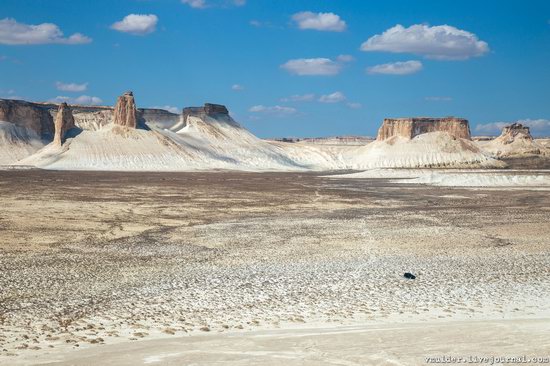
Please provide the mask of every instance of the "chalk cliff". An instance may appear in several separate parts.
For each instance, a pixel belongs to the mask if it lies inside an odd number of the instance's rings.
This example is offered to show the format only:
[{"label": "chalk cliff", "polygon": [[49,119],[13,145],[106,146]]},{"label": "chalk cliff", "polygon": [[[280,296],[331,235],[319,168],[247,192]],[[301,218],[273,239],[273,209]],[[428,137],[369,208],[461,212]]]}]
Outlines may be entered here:
[{"label": "chalk cliff", "polygon": [[378,132],[377,140],[382,141],[395,136],[404,137],[410,139],[425,133],[436,132],[446,132],[457,138],[471,139],[468,120],[460,118],[450,117],[441,118],[421,117],[414,117],[412,118],[392,118],[384,119],[383,123]]},{"label": "chalk cliff", "polygon": [[[18,100],[0,99],[0,120],[12,123],[18,126],[30,129],[46,140],[53,140],[55,128],[54,123],[55,118],[60,104],[50,103],[46,103],[30,102]],[[114,108],[107,106],[94,106],[70,105],[75,123],[75,126],[84,130],[98,130],[102,127],[112,122],[114,117]],[[137,109],[137,122],[155,125],[165,129],[178,122],[180,115],[162,109],[148,108]]]},{"label": "chalk cliff", "polygon": [[75,123],[73,115],[71,110],[66,103],[60,103],[55,119],[55,127],[54,144],[61,145],[64,141],[66,133],[71,129],[75,127]]},{"label": "chalk cliff", "polygon": [[208,116],[213,116],[221,114],[224,115],[228,115],[229,113],[226,107],[222,105],[209,103],[205,103],[203,107],[189,107],[183,108],[182,113],[182,121],[186,121],[188,116],[191,116],[199,118],[204,118]]},{"label": "chalk cliff", "polygon": [[137,126],[138,119],[136,106],[134,97],[132,92],[128,91],[118,98],[114,110],[113,119],[113,123],[117,125],[135,129]]},{"label": "chalk cliff", "polygon": [[39,136],[45,139],[52,139],[54,132],[54,123],[52,114],[50,113],[50,109],[55,106],[48,104],[33,103],[19,100],[0,99],[0,121],[10,122],[15,125],[21,127],[34,131]]},{"label": "chalk cliff", "polygon": [[498,157],[517,157],[537,155],[550,155],[550,149],[534,140],[530,133],[529,127],[516,123],[515,123],[503,128],[501,135],[495,139],[482,145],[483,149]]}]

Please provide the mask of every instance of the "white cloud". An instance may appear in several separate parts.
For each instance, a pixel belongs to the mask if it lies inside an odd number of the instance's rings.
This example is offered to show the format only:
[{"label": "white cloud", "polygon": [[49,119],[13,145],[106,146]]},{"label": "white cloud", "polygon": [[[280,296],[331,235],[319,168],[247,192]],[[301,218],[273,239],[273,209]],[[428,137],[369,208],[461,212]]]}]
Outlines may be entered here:
[{"label": "white cloud", "polygon": [[168,111],[175,114],[179,114],[180,113],[180,109],[177,107],[166,105],[164,106],[154,106],[150,108],[156,109],[160,109]]},{"label": "white cloud", "polygon": [[88,83],[79,84],[73,83],[65,83],[57,81],[55,85],[58,90],[72,92],[81,92],[86,90],[88,85]]},{"label": "white cloud", "polygon": [[380,74],[403,75],[412,74],[418,72],[423,68],[421,61],[411,60],[409,61],[389,63],[377,65],[367,68],[367,72],[370,74]]},{"label": "white cloud", "polygon": [[155,31],[158,20],[157,16],[153,14],[129,14],[120,21],[114,22],[110,28],[118,31],[135,35],[143,35],[151,33]]},{"label": "white cloud", "polygon": [[492,135],[499,135],[504,127],[509,125],[513,123],[519,123],[530,128],[530,130],[533,135],[546,136],[550,135],[550,120],[546,119],[523,119],[512,122],[496,122],[484,124],[478,124],[476,127],[476,131],[480,133]]},{"label": "white cloud", "polygon": [[398,24],[381,34],[373,36],[361,45],[361,50],[366,51],[385,51],[395,53],[409,53],[422,55],[428,58],[444,60],[460,60],[483,55],[489,51],[488,43],[479,40],[475,34],[447,25],[433,26],[418,24],[406,28]]},{"label": "white cloud", "polygon": [[236,91],[240,91],[244,90],[244,87],[242,85],[238,84],[233,84],[231,88],[232,90]]},{"label": "white cloud", "polygon": [[57,25],[50,23],[44,23],[36,25],[30,25],[19,23],[14,19],[8,18],[0,20],[0,44],[13,45],[55,44],[70,44],[68,45],[90,43],[92,39],[80,33],[76,33],[68,37],[64,37],[63,33]]},{"label": "white cloud", "polygon": [[288,97],[282,98],[279,100],[282,102],[306,102],[313,101],[315,98],[315,94],[306,94],[300,95],[296,94]]},{"label": "white cloud", "polygon": [[452,101],[452,97],[444,96],[428,96],[424,98],[427,101],[432,101],[437,102],[441,101],[445,102]]},{"label": "white cloud", "polygon": [[273,106],[255,105],[255,106],[250,107],[249,112],[256,113],[260,113],[271,114],[280,116],[287,115],[291,115],[297,113],[297,109],[296,108],[281,106],[277,105]]},{"label": "white cloud", "polygon": [[349,108],[354,109],[358,109],[362,108],[362,104],[361,103],[353,102],[349,102],[346,104]]},{"label": "white cloud", "polygon": [[21,96],[15,95],[4,95],[0,96],[1,99],[16,100],[24,100],[25,98]]},{"label": "white cloud", "polygon": [[103,102],[100,98],[93,96],[82,95],[80,96],[75,98],[64,96],[57,96],[57,97],[50,100],[52,102],[56,103],[60,103],[65,102],[69,104],[84,105],[98,105],[102,103]]},{"label": "white cloud", "polygon": [[182,3],[185,4],[189,5],[190,7],[199,9],[204,8],[206,8],[206,1],[204,0],[181,0]]},{"label": "white cloud", "polygon": [[235,6],[240,7],[246,5],[246,0],[209,0],[207,3],[207,0],[181,0],[181,3],[188,5],[192,8],[199,9],[203,9],[213,7],[223,8],[226,7]]},{"label": "white cloud", "polygon": [[300,75],[336,75],[341,71],[342,65],[327,58],[315,58],[305,59],[295,59],[287,61],[285,64],[281,65],[282,68],[293,74]]},{"label": "white cloud", "polygon": [[283,29],[283,27],[276,25],[271,22],[267,21],[262,21],[255,19],[249,22],[250,25],[259,28],[263,27],[266,28],[276,28]]},{"label": "white cloud", "polygon": [[319,98],[319,102],[324,103],[338,103],[343,101],[347,99],[346,98],[345,95],[341,92],[340,91],[336,91],[336,92],[327,95],[323,95]]},{"label": "white cloud", "polygon": [[0,89],[0,98],[3,99],[19,100],[23,100],[26,99],[16,94],[16,92],[14,89],[10,89],[6,90]]},{"label": "white cloud", "polygon": [[292,20],[297,23],[298,27],[301,29],[309,29],[321,31],[326,31],[341,32],[346,30],[346,22],[342,20],[339,16],[333,13],[315,13],[307,11],[297,13],[292,16]]},{"label": "white cloud", "polygon": [[350,55],[346,55],[345,54],[337,56],[337,61],[342,62],[350,62],[355,60],[356,59],[352,56]]}]

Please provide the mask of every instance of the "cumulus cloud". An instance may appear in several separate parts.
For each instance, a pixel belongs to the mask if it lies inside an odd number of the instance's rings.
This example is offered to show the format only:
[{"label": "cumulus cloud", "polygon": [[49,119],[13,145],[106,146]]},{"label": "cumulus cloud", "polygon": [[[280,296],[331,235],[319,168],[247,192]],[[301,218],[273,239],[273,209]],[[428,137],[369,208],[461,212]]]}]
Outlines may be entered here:
[{"label": "cumulus cloud", "polygon": [[444,96],[428,96],[424,98],[427,101],[432,101],[437,102],[441,101],[445,102],[452,101],[452,97]]},{"label": "cumulus cloud", "polygon": [[280,101],[283,102],[309,102],[314,100],[315,98],[315,94],[306,94],[298,95],[300,94],[296,94],[288,97],[281,98]]},{"label": "cumulus cloud", "polygon": [[80,33],[75,33],[68,37],[64,37],[63,33],[58,26],[52,23],[44,23],[36,25],[30,25],[22,23],[18,23],[15,19],[5,18],[0,21],[0,44],[11,45],[25,45],[48,44],[66,44],[70,45],[90,43],[92,39]]},{"label": "cumulus cloud", "polygon": [[346,55],[345,54],[337,56],[337,61],[342,62],[350,62],[355,60],[356,59],[352,56],[350,55]]},{"label": "cumulus cloud", "polygon": [[111,29],[130,34],[137,35],[143,35],[151,33],[155,31],[158,20],[157,16],[153,14],[129,14],[120,21],[115,22],[111,25]]},{"label": "cumulus cloud", "polygon": [[370,74],[380,74],[403,75],[412,74],[418,72],[423,68],[421,61],[411,60],[409,61],[389,63],[377,65],[367,68],[367,72]]},{"label": "cumulus cloud", "polygon": [[57,89],[61,91],[76,92],[81,92],[86,90],[88,85],[88,83],[76,84],[78,83],[67,83],[59,82],[59,81],[55,83]]},{"label": "cumulus cloud", "polygon": [[82,105],[98,105],[102,103],[102,99],[98,98],[99,97],[85,95],[81,95],[81,96],[75,98],[64,96],[57,96],[57,97],[50,100],[52,102],[56,103],[60,103],[65,102],[69,104]]},{"label": "cumulus cloud", "polygon": [[186,4],[193,8],[205,8],[206,6],[206,1],[204,0],[182,0],[180,1],[184,4]]},{"label": "cumulus cloud", "polygon": [[361,50],[366,51],[383,51],[395,53],[409,53],[422,55],[428,58],[444,60],[461,60],[483,55],[489,51],[489,47],[487,43],[478,39],[476,35],[470,32],[447,25],[433,26],[418,24],[406,28],[399,24],[376,36],[370,38],[361,45]]},{"label": "cumulus cloud", "polygon": [[347,26],[345,21],[344,21],[337,15],[333,13],[315,13],[308,11],[303,11],[305,12],[300,12],[293,15],[292,19],[297,25],[300,29],[324,31],[341,32],[345,30]]},{"label": "cumulus cloud", "polygon": [[180,109],[177,107],[172,106],[168,105],[163,105],[165,106],[154,106],[150,108],[156,109],[160,109],[168,111],[175,114],[179,114],[180,113]]},{"label": "cumulus cloud", "polygon": [[311,58],[307,59],[301,58],[303,59],[295,59],[287,61],[285,64],[281,65],[281,67],[290,73],[303,76],[306,75],[327,75],[329,76],[338,74],[342,70],[342,65],[330,59],[326,58]]},{"label": "cumulus cloud", "polygon": [[236,91],[240,91],[244,90],[244,86],[243,86],[239,84],[233,84],[231,88],[232,90]]},{"label": "cumulus cloud", "polygon": [[338,103],[346,100],[346,99],[345,95],[341,92],[340,91],[336,91],[336,92],[326,95],[321,95],[319,99],[319,102],[324,103]]},{"label": "cumulus cloud", "polygon": [[349,102],[345,104],[347,105],[347,106],[352,109],[358,109],[362,108],[362,104],[361,103],[353,102]]},{"label": "cumulus cloud", "polygon": [[297,113],[297,109],[295,108],[277,105],[273,106],[255,105],[255,106],[250,107],[249,112],[256,113],[260,113],[276,115],[281,116],[287,115],[291,115]]},{"label": "cumulus cloud", "polygon": [[540,136],[550,136],[550,120],[546,119],[522,119],[517,121],[509,122],[497,122],[482,124],[478,124],[475,129],[478,133],[493,135],[499,135],[504,127],[509,125],[513,123],[520,123],[524,125],[529,127],[532,134]]}]

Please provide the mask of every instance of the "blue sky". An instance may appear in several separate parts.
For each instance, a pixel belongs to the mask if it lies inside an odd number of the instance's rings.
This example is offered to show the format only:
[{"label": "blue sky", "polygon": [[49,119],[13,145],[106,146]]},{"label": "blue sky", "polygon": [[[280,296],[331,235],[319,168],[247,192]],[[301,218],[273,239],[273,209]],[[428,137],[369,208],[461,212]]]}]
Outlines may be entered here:
[{"label": "blue sky", "polygon": [[168,106],[178,108],[210,102],[225,104],[239,122],[261,137],[288,136],[374,135],[384,117],[457,115],[469,119],[475,134],[493,133],[505,122],[525,120],[536,134],[550,134],[550,1],[392,1],[328,0],[324,1],[212,0],[3,0],[0,9],[0,96],[39,101],[55,100],[112,105],[117,95],[133,89],[139,107]]}]

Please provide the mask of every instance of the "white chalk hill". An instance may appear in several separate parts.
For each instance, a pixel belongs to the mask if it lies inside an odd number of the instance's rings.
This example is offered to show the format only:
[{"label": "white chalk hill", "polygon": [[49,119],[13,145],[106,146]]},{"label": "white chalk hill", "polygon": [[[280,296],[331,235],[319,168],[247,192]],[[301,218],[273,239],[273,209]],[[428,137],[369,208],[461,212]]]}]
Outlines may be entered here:
[{"label": "white chalk hill", "polygon": [[353,164],[356,169],[389,168],[492,168],[504,167],[504,163],[498,161],[482,150],[473,141],[455,137],[446,132],[431,132],[416,136],[411,139],[395,136],[382,141],[376,141],[354,151]]},{"label": "white chalk hill", "polygon": [[190,115],[169,129],[129,129],[109,124],[96,131],[82,131],[73,137],[69,137],[61,147],[51,144],[29,157],[16,163],[48,169],[65,170],[159,171],[213,170],[220,169],[259,171],[333,170],[347,169],[441,167],[474,168],[501,167],[502,163],[483,151],[471,141],[454,137],[444,132],[433,132],[420,135],[410,140],[399,137],[393,137],[384,141],[378,141],[362,146],[328,146],[316,144],[267,142],[258,138],[237,123],[228,114],[217,114],[200,117]]},{"label": "white chalk hill", "polygon": [[327,169],[326,158],[320,158],[314,155],[312,159],[304,158],[300,161],[293,159],[284,148],[276,144],[271,144],[258,138],[243,128],[227,115],[219,114],[214,116],[198,117],[188,116],[187,121],[178,123],[170,129],[129,129],[109,124],[96,131],[82,131],[74,137],[69,137],[61,147],[51,144],[17,164],[35,166],[40,168],[62,170],[163,171],[230,169],[235,170],[292,170]]},{"label": "white chalk hill", "polygon": [[10,123],[11,122],[0,121],[0,165],[8,165],[17,161],[34,153],[45,145],[39,136],[33,131],[27,128]]},{"label": "white chalk hill", "polygon": [[550,157],[550,149],[532,138],[528,128],[520,124],[513,124],[504,128],[500,136],[493,140],[481,145],[484,150],[498,157],[524,157],[536,155],[544,157]]}]

